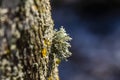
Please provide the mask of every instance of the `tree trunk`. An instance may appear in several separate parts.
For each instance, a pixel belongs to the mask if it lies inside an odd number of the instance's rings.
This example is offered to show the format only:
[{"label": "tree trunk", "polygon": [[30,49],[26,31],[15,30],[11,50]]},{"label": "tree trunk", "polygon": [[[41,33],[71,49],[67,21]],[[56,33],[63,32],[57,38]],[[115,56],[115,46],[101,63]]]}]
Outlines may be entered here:
[{"label": "tree trunk", "polygon": [[58,66],[61,60],[65,59],[71,55],[71,54],[68,49],[68,47],[70,47],[70,43],[66,42],[72,39],[68,36],[63,28],[60,29],[60,31],[54,30],[53,29],[54,24],[53,23],[51,16],[51,12],[50,11],[51,9],[49,0],[1,0],[0,3],[0,80],[59,80],[58,70]]}]

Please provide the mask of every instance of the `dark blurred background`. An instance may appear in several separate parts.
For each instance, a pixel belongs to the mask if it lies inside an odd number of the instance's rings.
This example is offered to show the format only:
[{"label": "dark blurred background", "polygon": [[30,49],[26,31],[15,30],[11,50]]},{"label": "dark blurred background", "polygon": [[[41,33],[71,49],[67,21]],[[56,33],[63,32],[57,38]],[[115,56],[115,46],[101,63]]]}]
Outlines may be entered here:
[{"label": "dark blurred background", "polygon": [[73,39],[71,42],[72,47],[70,49],[73,54],[69,59],[68,57],[68,62],[63,61],[61,65],[59,67],[61,80],[120,80],[120,0],[51,0],[52,8],[52,14],[56,28],[59,28],[60,26],[64,26],[66,30]]}]

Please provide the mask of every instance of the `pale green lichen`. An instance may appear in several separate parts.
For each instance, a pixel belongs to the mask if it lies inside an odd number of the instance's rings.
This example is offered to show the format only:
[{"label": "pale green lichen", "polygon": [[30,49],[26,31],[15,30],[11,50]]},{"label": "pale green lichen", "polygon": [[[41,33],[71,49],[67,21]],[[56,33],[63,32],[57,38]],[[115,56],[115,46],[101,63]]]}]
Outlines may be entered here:
[{"label": "pale green lichen", "polygon": [[64,60],[65,58],[65,60],[72,55],[71,54],[71,53],[68,48],[72,46],[70,45],[69,41],[73,38],[69,37],[69,36],[66,32],[64,28],[62,26],[59,31],[55,30],[54,33],[52,45],[52,53],[55,53],[57,58],[61,60]]}]

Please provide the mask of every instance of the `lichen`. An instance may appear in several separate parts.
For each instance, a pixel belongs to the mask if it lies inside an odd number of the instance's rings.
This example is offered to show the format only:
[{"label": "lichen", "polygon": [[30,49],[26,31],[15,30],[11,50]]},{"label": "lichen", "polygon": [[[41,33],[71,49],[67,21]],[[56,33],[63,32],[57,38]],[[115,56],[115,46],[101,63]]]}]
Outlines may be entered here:
[{"label": "lichen", "polygon": [[68,48],[70,47],[70,43],[69,42],[71,39],[63,27],[58,31],[53,29],[54,24],[52,19],[51,17],[51,13],[50,11],[51,9],[49,0],[21,0],[19,5],[16,7],[12,9],[0,9],[0,14],[1,20],[0,18],[1,23],[0,28],[0,79],[3,80],[59,80],[58,70],[58,66],[61,61],[62,60],[67,59],[71,54],[71,53]]},{"label": "lichen", "polygon": [[59,31],[55,30],[54,29],[54,34],[52,44],[52,53],[56,54],[56,57],[60,59],[60,60],[64,60],[65,58],[65,60],[69,57],[71,56],[71,52],[69,51],[69,47],[71,47],[70,43],[68,42],[73,38],[69,37],[69,36],[66,32],[64,28],[62,26]]}]

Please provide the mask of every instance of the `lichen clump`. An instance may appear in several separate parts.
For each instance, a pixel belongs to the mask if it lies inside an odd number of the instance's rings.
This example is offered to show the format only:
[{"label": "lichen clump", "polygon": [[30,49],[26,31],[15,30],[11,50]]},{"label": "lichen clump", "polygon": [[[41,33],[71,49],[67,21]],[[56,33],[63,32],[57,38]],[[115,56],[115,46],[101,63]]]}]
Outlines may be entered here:
[{"label": "lichen clump", "polygon": [[73,38],[69,37],[69,36],[66,32],[64,28],[62,26],[59,31],[55,30],[54,33],[52,45],[52,49],[51,49],[53,54],[54,53],[55,53],[57,58],[61,60],[65,60],[72,55],[71,54],[71,53],[68,48],[72,46],[70,45],[69,41]]}]

